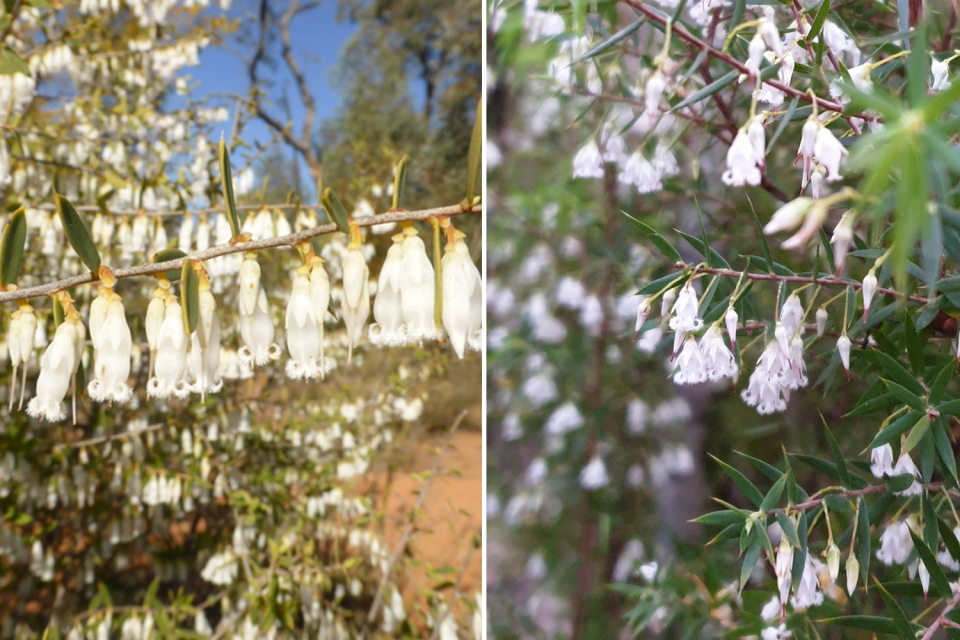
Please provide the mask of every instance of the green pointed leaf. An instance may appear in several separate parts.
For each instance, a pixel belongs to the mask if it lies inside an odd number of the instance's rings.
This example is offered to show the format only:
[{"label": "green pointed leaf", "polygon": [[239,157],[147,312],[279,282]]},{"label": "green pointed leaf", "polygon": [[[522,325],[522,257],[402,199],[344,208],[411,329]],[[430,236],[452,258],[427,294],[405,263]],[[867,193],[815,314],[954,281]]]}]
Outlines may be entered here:
[{"label": "green pointed leaf", "polygon": [[938,518],[937,521],[939,534],[947,550],[955,561],[960,561],[960,544],[952,528],[942,519]]},{"label": "green pointed leaf", "polygon": [[748,203],[749,203],[753,219],[757,229],[758,236],[761,246],[763,256],[767,264],[768,273],[772,273],[772,269],[773,261],[763,228],[763,226],[757,214],[751,199],[747,196]]},{"label": "green pointed leaf", "polygon": [[953,376],[956,366],[956,360],[950,357],[947,362],[937,373],[930,384],[930,391],[929,398],[931,403],[936,405],[941,401],[948,385]]},{"label": "green pointed leaf", "polygon": [[778,504],[783,492],[790,473],[784,473],[770,489],[759,507],[759,510],[765,513],[771,510]]},{"label": "green pointed leaf", "polygon": [[956,483],[958,481],[958,473],[955,458],[945,424],[944,418],[934,420],[933,427],[934,443],[943,466]]},{"label": "green pointed leaf", "polygon": [[694,522],[711,526],[726,526],[733,524],[745,522],[745,516],[732,510],[725,510],[708,513],[694,519]]},{"label": "green pointed leaf", "polygon": [[742,457],[770,479],[776,481],[785,473],[774,466],[764,461],[739,451],[735,451],[738,455]]},{"label": "green pointed leaf", "polygon": [[4,47],[0,52],[0,75],[10,75],[18,73],[32,78],[32,73],[28,65],[22,60],[18,54],[8,47]]},{"label": "green pointed leaf", "polygon": [[928,546],[925,541],[910,531],[910,535],[914,543],[914,546],[919,556],[930,575],[930,591],[935,593],[936,597],[949,596],[951,593],[950,584],[943,570],[937,561],[935,555]]},{"label": "green pointed leaf", "polygon": [[324,190],[322,197],[322,201],[325,209],[332,222],[334,222],[339,230],[345,234],[349,234],[350,230],[348,222],[349,215],[341,202],[333,190],[329,187]]},{"label": "green pointed leaf", "polygon": [[781,528],[783,534],[794,548],[798,548],[800,544],[796,526],[793,520],[784,513],[778,510],[775,514],[776,519]]},{"label": "green pointed leaf", "polygon": [[398,210],[402,205],[406,182],[406,166],[408,158],[405,154],[397,164],[394,179],[394,185],[392,205],[392,210]]},{"label": "green pointed leaf", "polygon": [[25,218],[25,210],[21,207],[10,216],[4,228],[0,244],[0,289],[9,284],[14,284],[18,279],[23,260],[27,230],[27,226]]},{"label": "green pointed leaf", "polygon": [[653,228],[623,211],[620,211],[626,216],[637,226],[641,233],[656,246],[667,260],[674,263],[682,263],[683,261],[681,256],[677,250],[660,234]]},{"label": "green pointed leaf", "polygon": [[53,309],[54,327],[57,328],[62,324],[65,318],[65,311],[60,300],[57,296],[52,296],[53,304]]},{"label": "green pointed leaf", "polygon": [[696,92],[671,108],[671,111],[677,111],[690,105],[695,104],[710,97],[734,83],[738,79],[740,72],[734,69],[705,87]]},{"label": "green pointed leaf", "polygon": [[101,264],[101,258],[86,226],[69,200],[59,194],[55,194],[56,205],[66,237],[83,263],[96,275]]},{"label": "green pointed leaf", "polygon": [[741,567],[739,583],[739,591],[741,594],[745,587],[750,576],[756,567],[757,562],[763,545],[761,540],[756,536],[761,535],[767,535],[764,533],[758,533],[758,527],[755,526],[752,536],[752,540],[745,554]]},{"label": "green pointed leaf", "polygon": [[241,234],[241,229],[233,187],[232,172],[229,151],[226,146],[223,136],[221,135],[219,146],[221,178],[221,184],[224,200],[224,205],[228,221],[233,234],[233,238],[237,238]]},{"label": "green pointed leaf", "polygon": [[714,459],[741,490],[749,500],[759,507],[764,502],[764,496],[749,479],[736,469],[712,455],[710,457]]},{"label": "green pointed leaf", "polygon": [[881,351],[871,350],[865,350],[861,352],[863,357],[874,362],[883,368],[887,375],[887,377],[907,389],[914,395],[918,397],[923,396],[925,392],[922,386],[910,372],[897,360],[888,354]]},{"label": "green pointed leaf", "polygon": [[913,449],[921,440],[927,432],[930,426],[930,420],[925,414],[913,427],[904,442],[901,453],[907,453]]},{"label": "green pointed leaf", "polygon": [[942,415],[949,415],[960,416],[960,399],[955,399],[944,402],[938,405],[935,409]]},{"label": "green pointed leaf", "polygon": [[[151,262],[155,263],[160,263],[175,260],[186,257],[186,253],[178,249],[172,248],[165,249],[157,253],[152,257]],[[181,269],[172,269],[164,272],[167,278],[171,282],[175,282],[181,279]]]},{"label": "green pointed leaf", "polygon": [[705,244],[702,240],[678,230],[679,234],[710,263],[715,267],[731,268],[728,262],[714,249]]},{"label": "green pointed leaf", "polygon": [[639,29],[642,24],[646,21],[646,16],[641,16],[636,20],[585,53],[572,64],[575,64],[594,57],[610,49],[615,45],[629,37]]},{"label": "green pointed leaf", "polygon": [[199,320],[199,277],[192,265],[190,260],[184,261],[181,273],[181,287],[180,294],[184,320],[184,326],[188,336],[195,331]]},{"label": "green pointed leaf", "polygon": [[850,477],[846,467],[846,463],[840,451],[837,443],[825,420],[821,414],[821,418],[833,460],[836,468],[839,481],[844,488],[850,488]]},{"label": "green pointed leaf", "polygon": [[[820,472],[825,474],[839,481],[840,476],[835,464],[814,456],[803,454],[789,454],[791,458],[798,460]],[[868,483],[858,476],[848,474],[849,482],[851,488],[858,489],[865,487]]]},{"label": "green pointed leaf", "polygon": [[869,448],[875,448],[892,442],[904,433],[911,427],[915,425],[919,419],[925,415],[925,412],[916,411],[909,411],[905,413],[880,430],[871,443]]},{"label": "green pointed leaf", "polygon": [[892,250],[891,257],[896,281],[902,281],[907,269],[907,263],[914,251],[915,244],[930,217],[927,210],[927,163],[916,137],[911,136],[900,136],[904,138],[899,145],[898,160],[900,168],[901,178],[896,187],[895,200]]},{"label": "green pointed leaf", "polygon": [[651,295],[661,291],[668,287],[668,285],[681,286],[687,279],[690,276],[681,271],[678,271],[653,281],[642,287],[635,295]]},{"label": "green pointed leaf", "polygon": [[478,194],[478,188],[481,184],[482,158],[482,152],[484,144],[483,137],[483,125],[482,98],[478,101],[474,125],[472,130],[470,144],[468,153],[467,184],[465,204],[472,207]]},{"label": "green pointed leaf", "polygon": [[902,638],[915,638],[915,627],[909,620],[897,600],[893,598],[881,583],[875,580],[875,585],[880,592],[896,627],[898,635]]},{"label": "green pointed leaf", "polygon": [[878,633],[897,634],[898,628],[894,621],[890,618],[876,616],[858,615],[822,619],[816,621],[831,626],[859,629],[871,632]]},{"label": "green pointed leaf", "polygon": [[887,491],[891,493],[899,493],[909,488],[916,479],[912,474],[906,473],[886,477],[886,483]]},{"label": "green pointed leaf", "polygon": [[926,411],[926,405],[922,399],[904,387],[892,381],[884,379],[884,383],[892,394],[899,400],[908,406],[919,411]]},{"label": "green pointed leaf", "polygon": [[864,497],[860,496],[858,505],[857,516],[857,538],[854,542],[854,547],[861,575],[861,582],[866,588],[868,577],[871,555],[870,520],[870,513]]},{"label": "green pointed leaf", "polygon": [[905,342],[910,364],[913,372],[919,375],[924,371],[922,345],[911,315],[906,312],[903,322],[904,332],[903,337]]},{"label": "green pointed leaf", "polygon": [[831,8],[831,0],[823,0],[821,3],[815,18],[806,37],[806,42],[811,45],[822,29]]}]

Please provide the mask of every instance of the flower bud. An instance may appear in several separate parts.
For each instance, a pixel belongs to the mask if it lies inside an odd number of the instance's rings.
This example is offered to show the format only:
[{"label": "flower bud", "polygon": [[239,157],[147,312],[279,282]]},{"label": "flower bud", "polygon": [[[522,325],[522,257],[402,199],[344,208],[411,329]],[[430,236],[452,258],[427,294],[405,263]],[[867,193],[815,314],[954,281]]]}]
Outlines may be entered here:
[{"label": "flower bud", "polygon": [[672,306],[676,298],[677,292],[675,287],[665,292],[662,297],[661,308],[661,318],[666,317],[669,313]]},{"label": "flower bud", "polygon": [[845,564],[846,580],[848,594],[852,596],[857,585],[859,576],[859,570],[860,566],[855,554],[850,553]]},{"label": "flower bud", "polygon": [[766,235],[771,235],[783,231],[792,230],[801,224],[809,211],[813,202],[812,198],[801,196],[787,203],[778,209],[763,230]]},{"label": "flower bud", "polygon": [[642,297],[638,308],[635,328],[634,341],[636,341],[638,334],[648,315],[650,308],[650,298],[646,297]]},{"label": "flower bud", "polygon": [[835,229],[830,242],[833,246],[836,274],[838,275],[842,272],[848,250],[853,240],[853,230],[856,218],[852,211],[848,211],[842,217]]},{"label": "flower bud", "polygon": [[862,287],[863,301],[863,319],[866,323],[867,316],[872,300],[877,288],[877,279],[873,271],[872,271],[864,278]]},{"label": "flower bud", "polygon": [[835,543],[831,543],[828,548],[827,553],[827,563],[832,583],[836,581],[839,575],[840,551],[838,547]]},{"label": "flower bud", "polygon": [[837,341],[837,348],[848,379],[849,380],[850,376],[849,374],[851,342],[845,332]]},{"label": "flower bud", "polygon": [[736,334],[737,336],[738,315],[731,304],[726,313],[725,320],[726,331],[727,330],[731,346],[731,351],[735,350]]},{"label": "flower bud", "polygon": [[816,313],[816,319],[817,335],[822,338],[823,334],[824,334],[826,322],[828,318],[828,314],[825,307],[820,307]]},{"label": "flower bud", "polygon": [[792,582],[793,548],[786,535],[782,535],[776,558],[775,569],[781,603],[786,603],[788,598]]}]

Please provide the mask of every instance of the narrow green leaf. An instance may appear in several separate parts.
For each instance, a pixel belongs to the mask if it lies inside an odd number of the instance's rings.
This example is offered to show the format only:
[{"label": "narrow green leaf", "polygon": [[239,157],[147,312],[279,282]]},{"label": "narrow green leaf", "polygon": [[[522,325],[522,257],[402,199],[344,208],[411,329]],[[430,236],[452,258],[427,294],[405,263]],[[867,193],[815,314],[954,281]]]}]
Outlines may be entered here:
[{"label": "narrow green leaf", "polygon": [[901,453],[907,453],[913,449],[919,443],[930,427],[930,420],[925,414],[913,427],[904,442]]},{"label": "narrow green leaf", "polygon": [[960,542],[951,527],[942,519],[937,519],[939,533],[947,550],[955,561],[960,561]]},{"label": "narrow green leaf", "polygon": [[929,549],[937,549],[939,540],[936,510],[929,492],[925,492],[920,496],[921,502],[921,509],[923,517],[922,539]]},{"label": "narrow green leaf", "polygon": [[672,107],[671,111],[676,111],[706,99],[734,83],[740,75],[739,70],[732,70],[726,74],[682,101],[676,105]]},{"label": "narrow green leaf", "polygon": [[702,240],[680,231],[678,232],[690,245],[704,256],[708,263],[712,263],[712,266],[716,267],[731,268],[728,262],[714,249],[705,244]]},{"label": "narrow green leaf", "polygon": [[797,529],[799,548],[794,550],[794,554],[791,571],[791,578],[792,588],[796,589],[804,572],[808,550],[808,520],[806,511],[801,511],[797,525]]},{"label": "narrow green leaf", "polygon": [[823,0],[807,35],[806,40],[808,44],[812,44],[814,40],[819,34],[822,29],[830,10],[831,4],[831,0]]},{"label": "narrow green leaf", "polygon": [[819,230],[819,235],[823,249],[827,258],[828,265],[831,273],[836,272],[835,258],[832,246],[829,239],[824,231],[822,227]]},{"label": "narrow green leaf", "polygon": [[752,540],[745,554],[741,567],[739,585],[739,591],[741,594],[745,587],[750,576],[756,567],[757,562],[762,548],[762,541],[755,536],[762,535],[767,535],[764,533],[758,533],[758,527],[755,526],[752,535]]},{"label": "narrow green leaf", "polygon": [[32,73],[29,67],[18,54],[8,47],[4,47],[0,53],[0,75],[10,75],[18,73],[32,78]]},{"label": "narrow green leaf", "polygon": [[945,365],[936,373],[930,385],[930,390],[929,399],[932,404],[939,404],[942,399],[948,385],[954,374],[956,366],[956,360],[950,356]]},{"label": "narrow green leaf", "polygon": [[482,153],[484,145],[483,136],[483,118],[482,99],[479,99],[477,105],[474,124],[471,135],[468,158],[465,205],[472,208],[478,195],[478,188],[481,184],[481,172],[483,168]]},{"label": "narrow green leaf", "polygon": [[[814,456],[803,454],[788,454],[793,458],[839,481],[839,473],[834,463],[822,459]],[[848,475],[851,488],[857,489],[865,487],[868,484],[863,479],[855,475]]]},{"label": "narrow green leaf", "polygon": [[926,22],[921,19],[915,27],[915,31],[913,35],[911,52],[906,61],[907,88],[906,93],[910,107],[920,106],[927,94],[930,63],[930,57],[927,51],[928,44]]},{"label": "narrow green leaf", "polygon": [[721,542],[739,537],[744,526],[741,522],[737,524],[731,524],[725,528],[706,544],[709,546]]},{"label": "narrow green leaf", "polygon": [[889,380],[884,379],[884,382],[890,392],[899,400],[908,406],[919,411],[926,411],[926,405],[922,399],[899,384]]},{"label": "narrow green leaf", "polygon": [[914,251],[916,241],[925,227],[929,217],[927,206],[927,158],[923,155],[915,138],[911,135],[904,137],[899,145],[898,162],[900,168],[901,178],[896,187],[894,212],[895,216],[891,257],[895,277],[898,282],[902,281],[906,271],[907,263]]},{"label": "narrow green leaf", "polygon": [[659,233],[651,227],[638,219],[623,211],[620,211],[634,223],[645,237],[656,246],[667,260],[674,263],[679,263],[683,262],[682,258],[678,251]]},{"label": "narrow green leaf", "polygon": [[221,178],[221,183],[224,200],[224,205],[227,217],[229,223],[233,234],[233,238],[237,238],[241,232],[240,222],[236,206],[236,201],[233,188],[232,173],[229,151],[226,146],[223,136],[221,135],[219,146]]},{"label": "narrow green leaf", "polygon": [[764,502],[764,497],[752,482],[744,476],[741,472],[712,455],[710,457],[714,459],[741,490],[749,500],[759,507]]},{"label": "narrow green leaf", "polygon": [[192,265],[190,260],[184,261],[181,273],[181,287],[180,294],[184,320],[184,326],[188,336],[193,333],[196,329],[199,318],[199,277]]},{"label": "narrow green leaf", "polygon": [[939,404],[935,409],[942,415],[949,415],[960,416],[960,399],[954,399]]},{"label": "narrow green leaf", "polygon": [[394,186],[391,210],[397,210],[401,207],[406,184],[406,166],[408,158],[406,154],[397,163],[394,179]]},{"label": "narrow green leaf", "polygon": [[910,364],[915,374],[919,375],[923,373],[923,360],[922,345],[911,315],[908,311],[904,316],[903,324],[904,330],[904,343],[905,341]]},{"label": "narrow green leaf", "polygon": [[914,546],[920,558],[930,575],[930,583],[931,587],[935,587],[938,596],[951,594],[950,584],[943,570],[937,561],[935,554],[931,551],[926,542],[911,531],[910,535],[914,543]]},{"label": "narrow green leaf", "polygon": [[800,545],[796,526],[793,520],[784,513],[778,510],[775,514],[776,519],[779,524],[784,535],[793,547],[798,548]]},{"label": "narrow green leaf", "polygon": [[768,273],[772,273],[772,269],[773,261],[763,228],[751,199],[750,199],[748,194],[747,198],[757,230],[762,250],[763,256],[767,263]]},{"label": "narrow green leaf", "polygon": [[100,255],[85,224],[74,207],[68,199],[59,194],[55,194],[56,206],[67,238],[81,260],[95,275],[98,271],[101,263]]},{"label": "narrow green leaf", "polygon": [[[160,263],[175,260],[186,257],[186,253],[178,249],[170,248],[158,252],[152,257],[151,262],[155,263]],[[181,273],[181,269],[172,269],[164,272],[167,278],[171,282],[175,282],[180,279]]]},{"label": "narrow green leaf", "polygon": [[909,488],[916,479],[911,473],[904,473],[893,476],[888,476],[886,479],[886,483],[887,491],[891,493],[899,493]]},{"label": "narrow green leaf", "polygon": [[731,524],[741,523],[745,522],[745,516],[730,510],[724,510],[709,513],[702,515],[694,520],[694,522],[711,526],[727,526]]},{"label": "narrow green leaf", "polygon": [[689,276],[681,271],[664,276],[645,285],[635,294],[638,295],[651,295],[659,292],[669,286],[680,286],[686,281]]},{"label": "narrow green leaf", "polygon": [[846,616],[822,619],[817,622],[832,626],[860,629],[871,632],[878,633],[897,634],[898,630],[897,626],[891,618],[877,616],[861,615]]},{"label": "narrow green leaf", "polygon": [[53,304],[53,309],[54,327],[57,328],[62,324],[65,318],[65,311],[58,296],[52,296]]},{"label": "narrow green leaf", "polygon": [[926,413],[919,411],[908,411],[892,422],[880,430],[871,443],[869,448],[875,448],[890,443],[907,431],[910,427],[914,426],[917,422]]},{"label": "narrow green leaf", "polygon": [[958,482],[958,473],[955,458],[945,424],[944,418],[939,418],[934,421],[933,427],[934,443],[941,461],[948,474],[953,478],[954,482]]},{"label": "narrow green leaf", "polygon": [[642,24],[646,21],[646,16],[641,16],[632,23],[628,25],[585,53],[572,64],[575,64],[594,57],[610,49],[615,45],[629,37],[639,29]]},{"label": "narrow green leaf", "polygon": [[758,509],[765,513],[775,507],[779,502],[789,476],[789,473],[784,473],[775,483],[767,493]]},{"label": "narrow green leaf", "polygon": [[888,611],[891,615],[898,633],[901,638],[915,638],[915,628],[910,622],[897,600],[893,598],[881,583],[875,580],[875,585],[880,592],[886,605]]},{"label": "narrow green leaf", "polygon": [[101,600],[106,608],[112,607],[112,600],[109,589],[107,587],[103,582],[97,582],[97,590]]},{"label": "narrow green leaf", "polygon": [[846,463],[840,451],[837,443],[822,414],[821,418],[833,460],[836,467],[839,481],[844,488],[850,488],[850,477],[846,467]]},{"label": "narrow green leaf", "polygon": [[762,473],[772,480],[777,481],[784,473],[772,465],[764,461],[739,451],[734,451],[739,455],[745,459]]},{"label": "narrow green leaf", "polygon": [[14,284],[18,279],[23,260],[27,230],[24,207],[20,207],[17,211],[12,214],[5,225],[0,243],[0,289],[9,284]]},{"label": "narrow green leaf", "polygon": [[350,233],[348,221],[349,215],[341,202],[333,190],[329,187],[324,190],[322,197],[322,201],[325,209],[332,222],[334,222],[339,230],[346,234]]},{"label": "narrow green leaf", "polygon": [[860,496],[858,505],[857,522],[857,538],[854,542],[854,547],[859,565],[861,576],[861,583],[866,587],[868,584],[868,572],[870,564],[871,554],[870,519],[869,507],[868,507],[864,497]]},{"label": "narrow green leaf", "polygon": [[924,395],[925,390],[912,374],[897,360],[892,357],[888,354],[881,351],[876,351],[864,350],[862,353],[864,357],[873,361],[880,365],[884,370],[890,379],[907,389],[915,396],[919,397]]}]

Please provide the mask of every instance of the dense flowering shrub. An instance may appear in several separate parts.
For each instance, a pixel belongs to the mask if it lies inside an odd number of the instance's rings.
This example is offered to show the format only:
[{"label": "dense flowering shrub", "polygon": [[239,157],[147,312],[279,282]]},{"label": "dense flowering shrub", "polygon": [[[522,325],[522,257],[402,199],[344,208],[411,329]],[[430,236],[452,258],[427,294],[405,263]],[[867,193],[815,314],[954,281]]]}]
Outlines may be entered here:
[{"label": "dense flowering shrub", "polygon": [[[622,623],[650,637],[929,637],[954,633],[958,612],[955,423],[956,268],[960,253],[956,208],[956,83],[950,80],[956,18],[949,7],[906,2],[893,6],[830,3],[624,2],[492,4],[489,8],[495,55],[491,70],[500,102],[491,131],[491,200],[506,212],[492,242],[490,294],[495,443],[521,441],[526,447],[503,450],[491,497],[505,553],[530,553],[524,576],[504,566],[490,605],[506,615],[496,631],[510,635],[528,624],[573,637],[613,637]],[[685,399],[681,436],[693,450],[672,458],[669,432],[649,430],[674,393]],[[713,491],[722,510],[705,513],[703,478],[720,468]],[[696,517],[710,535],[705,551],[688,546],[704,533],[684,521]],[[511,579],[522,581],[525,607],[510,606]],[[615,582],[615,593],[595,585]]]}]

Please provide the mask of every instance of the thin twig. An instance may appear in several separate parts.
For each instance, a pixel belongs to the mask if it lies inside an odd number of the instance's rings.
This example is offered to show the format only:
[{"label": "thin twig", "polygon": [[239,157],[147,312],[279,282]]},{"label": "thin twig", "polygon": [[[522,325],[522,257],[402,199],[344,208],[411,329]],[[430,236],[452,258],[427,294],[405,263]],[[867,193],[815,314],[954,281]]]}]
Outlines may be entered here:
[{"label": "thin twig", "polygon": [[[127,268],[116,269],[112,272],[117,279],[146,275],[150,275],[181,268],[185,260],[205,261],[219,256],[246,251],[252,251],[275,247],[292,246],[314,237],[338,232],[337,226],[331,223],[284,236],[240,243],[219,245],[190,255],[184,258],[157,263],[150,263]],[[397,211],[357,219],[358,226],[372,226],[385,223],[404,221],[425,220],[433,216],[452,216],[467,213],[482,213],[484,205],[477,205],[468,211],[457,205],[414,211]],[[0,303],[4,302],[50,295],[56,292],[80,285],[98,281],[97,274],[88,273],[61,280],[57,282],[0,293]]]},{"label": "thin twig", "polygon": [[[791,282],[805,284],[813,283],[825,286],[849,286],[859,290],[863,286],[862,282],[834,277],[826,278],[814,278],[803,276],[787,276],[769,273],[748,273],[744,275],[748,280],[763,281]],[[734,269],[716,268],[699,266],[694,268],[694,272],[716,275],[723,277],[734,277],[739,278],[743,273]],[[899,298],[906,298],[903,294],[893,289],[879,287],[875,290],[877,294]],[[931,299],[916,295],[911,295],[906,299],[922,304],[928,304]],[[683,269],[693,265],[679,262],[674,265],[677,269]]]},{"label": "thin twig", "polygon": [[78,441],[73,443],[67,443],[56,445],[52,451],[57,452],[67,448],[79,448],[88,446],[92,446],[112,441],[130,438],[162,429],[168,425],[165,423],[158,423],[144,428],[124,432],[107,436],[96,437]]},{"label": "thin twig", "polygon": [[[414,531],[415,519],[414,515],[421,510],[435,478],[439,475],[443,459],[447,450],[446,443],[437,456],[431,474],[421,489],[406,526],[403,535],[393,551],[386,569],[383,573],[372,604],[364,621],[360,636],[366,638],[370,627],[376,619],[382,603],[387,584],[394,568],[409,543]],[[448,438],[452,438],[467,414],[468,410],[462,410],[454,421],[448,433]]]},{"label": "thin twig", "polygon": [[[678,24],[672,24],[672,33],[691,45],[707,52],[709,56],[724,62],[745,74],[749,75],[750,71],[747,66],[726,53],[716,49]],[[645,15],[651,20],[665,26],[669,18],[657,10],[647,6],[636,0],[620,0],[625,4]],[[814,99],[807,93],[792,87],[777,80],[767,79],[762,82],[778,89],[784,93],[811,103]],[[818,108],[841,113],[843,112],[843,105],[831,100],[816,97]],[[866,120],[877,120],[876,116],[866,113],[856,115]]]},{"label": "thin twig", "polygon": [[931,640],[938,629],[947,622],[945,616],[960,604],[960,593],[958,593],[949,601],[944,609],[938,617],[927,629],[921,639],[922,640]]}]

